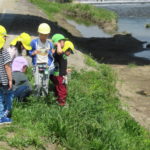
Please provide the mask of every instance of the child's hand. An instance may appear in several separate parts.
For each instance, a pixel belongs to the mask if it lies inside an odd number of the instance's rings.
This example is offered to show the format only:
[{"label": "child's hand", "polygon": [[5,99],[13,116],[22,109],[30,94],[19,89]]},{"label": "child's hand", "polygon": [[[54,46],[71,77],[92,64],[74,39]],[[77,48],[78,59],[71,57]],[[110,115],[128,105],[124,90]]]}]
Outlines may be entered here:
[{"label": "child's hand", "polygon": [[55,52],[55,49],[52,49],[52,54],[56,53]]},{"label": "child's hand", "polygon": [[71,73],[72,71],[72,69],[68,68],[67,69],[67,73]]},{"label": "child's hand", "polygon": [[68,84],[68,80],[67,76],[63,76],[63,84],[67,84],[66,85]]},{"label": "child's hand", "polygon": [[35,50],[32,54],[33,55],[39,54],[41,52],[39,50]]},{"label": "child's hand", "polygon": [[60,43],[58,42],[53,45],[55,46],[60,46]]},{"label": "child's hand", "polygon": [[9,87],[8,90],[11,90],[12,88],[12,81],[9,81],[8,83]]},{"label": "child's hand", "polygon": [[63,51],[61,47],[61,44],[57,42],[56,44],[55,42],[55,46],[57,47],[56,51],[58,55],[59,53],[59,55],[63,53]]}]

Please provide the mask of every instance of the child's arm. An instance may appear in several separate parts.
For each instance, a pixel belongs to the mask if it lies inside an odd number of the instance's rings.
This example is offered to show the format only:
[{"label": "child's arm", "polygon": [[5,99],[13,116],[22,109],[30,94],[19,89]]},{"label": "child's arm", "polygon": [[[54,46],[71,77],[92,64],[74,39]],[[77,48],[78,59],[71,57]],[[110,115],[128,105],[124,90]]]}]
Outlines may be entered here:
[{"label": "child's arm", "polygon": [[60,43],[55,43],[56,47],[57,47],[56,50],[57,54],[59,55],[63,53],[63,51],[61,47]]},{"label": "child's arm", "polygon": [[50,55],[53,55],[55,52],[54,46],[52,42],[50,42],[50,50],[48,51]]},{"label": "child's arm", "polygon": [[37,41],[33,40],[31,43],[32,50],[29,51],[29,54],[31,57],[34,56],[39,53],[39,52],[40,51],[36,50],[36,46],[35,42]]},{"label": "child's arm", "polygon": [[4,63],[4,67],[7,74],[9,89],[9,90],[12,89],[12,70],[10,65],[11,61],[10,55],[9,54],[7,50],[3,50],[2,52]]},{"label": "child's arm", "polygon": [[11,88],[12,90],[12,73],[10,65],[10,63],[6,63],[8,64],[5,64],[5,68],[8,78],[9,91]]},{"label": "child's arm", "polygon": [[56,53],[55,52],[55,49],[52,49],[52,54]]}]

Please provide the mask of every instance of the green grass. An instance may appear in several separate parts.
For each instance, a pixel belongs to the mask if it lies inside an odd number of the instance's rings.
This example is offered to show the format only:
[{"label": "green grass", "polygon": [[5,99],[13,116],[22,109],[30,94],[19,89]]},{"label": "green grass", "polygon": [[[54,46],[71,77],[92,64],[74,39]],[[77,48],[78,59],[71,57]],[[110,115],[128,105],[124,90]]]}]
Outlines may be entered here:
[{"label": "green grass", "polygon": [[92,55],[90,54],[91,55],[84,54],[84,62],[85,64],[98,70],[99,70],[99,63],[95,60],[94,59]]},{"label": "green grass", "polygon": [[[52,91],[49,96],[45,98],[38,98],[31,96],[26,103],[19,103],[14,100],[13,113],[13,121],[12,125],[0,127],[0,141],[5,141],[11,146],[20,149],[31,147],[35,149],[45,150],[48,143],[53,143],[60,145],[58,149],[77,150],[150,150],[150,134],[129,116],[127,112],[121,109],[120,101],[116,95],[117,91],[115,87],[116,81],[116,76],[112,69],[108,66],[103,64],[99,64],[89,56],[85,55],[85,63],[90,66],[95,68],[97,70],[87,72],[83,70],[82,73],[77,73],[75,70],[72,74],[72,78],[68,86],[68,97],[67,99],[68,107],[61,107],[55,104],[55,100]],[[74,6],[77,12],[79,7],[83,7],[82,13],[90,9],[94,9],[93,7],[76,5],[66,4],[49,3],[44,0],[32,0],[33,3],[36,4],[52,17],[57,13],[63,12],[63,8],[71,6],[68,10],[73,8]],[[31,69],[29,69],[27,73],[28,77],[33,85],[33,78]],[[106,14],[105,18],[110,19]]]},{"label": "green grass", "polygon": [[55,18],[55,15],[59,13],[63,15],[67,14],[68,15],[75,17],[81,18],[81,19],[85,20],[85,19],[92,22],[92,23],[107,22],[111,22],[113,20],[117,20],[117,14],[109,10],[108,10],[101,8],[97,8],[93,6],[85,4],[72,4],[68,3],[62,4],[60,3],[50,2],[47,0],[28,0],[39,7],[48,15],[50,19],[55,20],[57,20],[57,18]]},{"label": "green grass", "polygon": [[[46,98],[40,98],[30,97],[28,103],[20,103],[14,102],[13,117],[14,121],[12,125],[0,128],[0,141],[6,141],[10,146],[20,148],[32,146],[38,149],[45,149],[46,143],[55,143],[64,147],[69,150],[150,150],[150,135],[136,122],[130,117],[128,113],[122,110],[120,104],[119,100],[116,95],[116,91],[115,84],[116,78],[114,73],[111,68],[106,65],[99,65],[99,71],[94,71],[78,73],[75,70],[72,75],[72,79],[69,84],[69,89],[67,101],[69,105],[68,107],[60,107],[55,104],[55,99],[52,93]],[[28,76],[32,79],[32,73]]]},{"label": "green grass", "polygon": [[146,28],[150,28],[150,24],[146,24],[145,27]]},{"label": "green grass", "polygon": [[129,63],[128,66],[129,68],[133,68],[137,67],[136,63],[132,62],[134,63]]},{"label": "green grass", "polygon": [[30,2],[36,5],[40,8],[48,15],[50,19],[55,20],[55,16],[56,14],[61,12],[63,8],[63,5],[59,3],[51,2],[46,1],[48,0],[29,0]]},{"label": "green grass", "polygon": [[83,4],[74,4],[70,5],[67,9],[67,11],[74,14],[75,16],[88,19],[88,20],[92,20],[96,22],[101,21],[111,21],[115,19],[117,19],[117,17],[116,13],[113,12],[109,10],[102,8],[97,8],[91,5]]}]

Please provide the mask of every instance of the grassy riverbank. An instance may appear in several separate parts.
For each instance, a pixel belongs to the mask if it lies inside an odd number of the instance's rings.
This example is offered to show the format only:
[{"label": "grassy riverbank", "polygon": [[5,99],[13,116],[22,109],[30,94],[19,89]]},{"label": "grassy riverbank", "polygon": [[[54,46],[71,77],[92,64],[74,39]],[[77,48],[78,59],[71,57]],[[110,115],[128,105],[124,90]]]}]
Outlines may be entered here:
[{"label": "grassy riverbank", "polygon": [[[10,146],[15,147],[22,149],[22,147],[31,147],[32,150],[35,148],[40,149],[46,149],[49,142],[50,143],[54,143],[62,146],[59,149],[65,148],[69,150],[109,150],[107,149],[116,150],[138,150],[136,149],[145,150],[150,150],[150,135],[136,122],[129,116],[129,114],[121,109],[120,103],[116,94],[116,87],[115,89],[116,78],[114,73],[111,68],[106,65],[102,65],[98,64],[87,55],[86,60],[90,66],[94,67],[98,71],[94,71],[78,73],[75,70],[72,75],[72,79],[69,84],[69,93],[67,101],[69,107],[60,107],[55,104],[55,100],[52,93],[46,98],[40,98],[38,99],[34,97],[29,98],[29,103],[14,103],[13,116],[14,121],[12,125],[0,128],[0,141],[6,141]],[[32,78],[31,74],[27,74],[30,76],[30,80]]]},{"label": "grassy riverbank", "polygon": [[93,6],[84,4],[72,4],[68,3],[63,4],[52,2],[50,2],[46,0],[28,0],[31,2],[36,5],[44,11],[49,17],[49,19],[57,21],[57,17],[56,17],[58,14],[63,16],[62,17],[64,18],[64,16],[69,16],[81,19],[84,23],[84,21],[88,21],[92,23],[92,24],[94,23],[98,25],[104,29],[105,30],[109,32],[110,30],[110,32],[116,29],[117,27],[117,14],[112,11],[105,9],[101,8],[97,8]]},{"label": "grassy riverbank", "polygon": [[[72,78],[68,86],[68,96],[67,100],[68,106],[62,107],[56,105],[53,93],[51,91],[49,96],[45,98],[30,97],[27,103],[18,103],[14,101],[13,112],[13,123],[10,125],[0,127],[0,144],[0,149],[5,150],[5,149],[9,150],[14,148],[22,150],[51,150],[52,148],[51,142],[55,144],[58,150],[150,150],[150,134],[136,122],[132,119],[126,111],[122,110],[120,102],[117,95],[116,84],[116,75],[110,67],[106,65],[97,63],[91,57],[86,55],[85,58],[85,63],[89,66],[93,67],[95,71],[83,71],[79,73],[74,70],[72,74]],[[33,78],[31,69],[29,69],[27,74],[32,84],[33,82]],[[10,146],[8,149],[6,147],[6,142]],[[1,143],[2,142],[4,146]]]}]

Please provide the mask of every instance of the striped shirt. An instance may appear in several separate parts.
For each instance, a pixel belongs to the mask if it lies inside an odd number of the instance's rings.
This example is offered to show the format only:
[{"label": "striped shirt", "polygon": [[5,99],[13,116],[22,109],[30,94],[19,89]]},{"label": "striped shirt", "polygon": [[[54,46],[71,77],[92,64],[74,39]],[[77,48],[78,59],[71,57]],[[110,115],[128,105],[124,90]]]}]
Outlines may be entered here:
[{"label": "striped shirt", "polygon": [[11,59],[9,54],[8,51],[7,51],[3,49],[1,49],[0,52],[0,84],[6,86],[4,85],[8,85],[8,77],[6,72],[5,65],[10,62],[11,62]]}]

